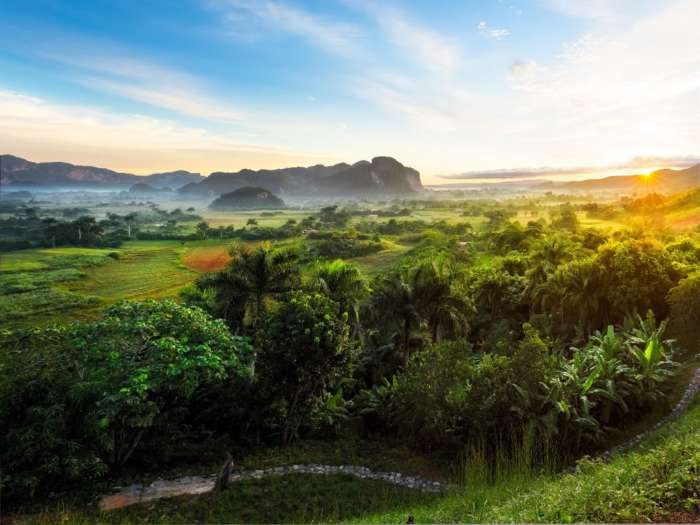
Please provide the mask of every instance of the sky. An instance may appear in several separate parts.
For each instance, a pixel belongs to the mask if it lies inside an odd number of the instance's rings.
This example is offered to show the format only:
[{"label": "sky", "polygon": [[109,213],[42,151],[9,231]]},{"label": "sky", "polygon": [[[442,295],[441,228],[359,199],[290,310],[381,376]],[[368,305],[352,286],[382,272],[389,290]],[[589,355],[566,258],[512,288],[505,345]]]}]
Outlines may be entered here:
[{"label": "sky", "polygon": [[700,0],[405,0],[182,0],[178,2],[151,0],[1,0],[0,5],[0,150],[36,161],[59,160],[141,174],[179,169],[203,173],[355,161],[387,154],[419,170],[425,183],[521,178],[572,178],[623,171],[686,166],[700,159]]}]

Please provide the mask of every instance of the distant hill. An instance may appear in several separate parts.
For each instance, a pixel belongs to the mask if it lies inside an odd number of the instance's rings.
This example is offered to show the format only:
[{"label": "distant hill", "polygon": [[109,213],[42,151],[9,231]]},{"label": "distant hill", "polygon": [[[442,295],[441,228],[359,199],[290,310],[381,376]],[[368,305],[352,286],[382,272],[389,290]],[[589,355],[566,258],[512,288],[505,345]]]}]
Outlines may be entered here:
[{"label": "distant hill", "polygon": [[309,167],[297,167],[269,170],[252,170],[246,169],[233,173],[219,172],[213,173],[201,182],[184,186],[178,191],[183,194],[196,195],[216,195],[230,192],[246,186],[261,186],[276,194],[307,196],[376,196],[413,193],[423,189],[419,172],[389,157],[376,157],[371,162],[361,161],[353,165],[342,163],[330,166],[317,165]]},{"label": "distant hill", "polygon": [[265,170],[244,169],[237,172],[215,172],[205,178],[200,174],[180,170],[143,176],[119,172],[100,167],[76,165],[63,162],[50,162],[36,163],[11,155],[0,155],[0,184],[6,187],[26,188],[89,189],[127,189],[137,184],[146,184],[154,188],[165,188],[178,189],[179,195],[204,197],[222,195],[244,187],[262,187],[274,194],[297,196],[376,197],[414,193],[423,189],[419,172],[390,157],[377,157],[369,161],[361,161],[354,164],[341,163],[330,166],[319,165]]},{"label": "distant hill", "polygon": [[255,185],[264,187],[277,194],[305,196],[376,196],[412,193],[423,189],[419,173],[412,168],[407,167],[391,157],[375,157],[371,162],[361,161],[351,165],[342,163],[331,166],[315,165],[307,168],[299,167],[270,170],[252,170],[246,169],[232,173],[216,172],[197,184],[189,184],[177,190],[181,193],[192,195],[219,195],[247,186]]},{"label": "distant hill", "polygon": [[191,183],[196,183],[206,178],[199,173],[195,173],[183,170],[152,174],[142,177],[150,185],[157,188],[166,188],[176,189]]},{"label": "distant hill", "polygon": [[307,194],[314,181],[339,172],[348,168],[348,164],[343,163],[332,166],[315,165],[308,167],[295,167],[276,169],[266,169],[258,170],[244,169],[237,172],[214,172],[202,181],[196,184],[189,184],[181,188],[179,192],[184,194],[199,195],[214,195],[227,193],[246,186],[259,186],[267,188],[274,193]]},{"label": "distant hill", "polygon": [[259,187],[246,186],[222,195],[211,203],[210,208],[220,210],[249,209],[276,209],[285,207],[284,201],[266,189]]},{"label": "distant hill", "polygon": [[378,194],[410,194],[423,189],[419,174],[416,170],[405,166],[391,157],[375,157],[371,162],[361,161],[342,171],[318,181],[320,193],[343,196],[347,194],[372,196]]},{"label": "distant hill", "polygon": [[50,162],[36,163],[11,155],[0,155],[0,183],[4,186],[33,187],[86,188],[111,188],[128,187],[138,183],[145,183],[157,188],[169,187],[177,188],[191,182],[196,182],[204,179],[200,174],[183,171],[179,171],[142,176],[91,166],[75,165],[63,162]]},{"label": "distant hill", "polygon": [[581,181],[559,182],[552,182],[539,185],[537,189],[545,189],[590,192],[641,193],[669,193],[686,191],[700,186],[700,164],[682,170],[662,169],[646,175],[612,176],[599,179],[590,179]]}]

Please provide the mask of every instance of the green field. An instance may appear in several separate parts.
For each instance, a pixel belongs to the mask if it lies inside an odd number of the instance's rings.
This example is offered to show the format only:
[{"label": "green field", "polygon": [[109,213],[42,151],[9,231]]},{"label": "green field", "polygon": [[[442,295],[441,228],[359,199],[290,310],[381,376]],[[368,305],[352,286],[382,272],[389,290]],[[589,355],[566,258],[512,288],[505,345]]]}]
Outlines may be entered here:
[{"label": "green field", "polygon": [[221,242],[217,241],[195,241],[183,243],[178,241],[131,241],[116,249],[72,248],[25,250],[4,254],[0,263],[0,321],[16,324],[39,324],[51,321],[80,319],[96,316],[102,308],[121,299],[137,299],[175,297],[182,287],[192,281],[198,274],[181,263],[181,258],[189,249]]}]

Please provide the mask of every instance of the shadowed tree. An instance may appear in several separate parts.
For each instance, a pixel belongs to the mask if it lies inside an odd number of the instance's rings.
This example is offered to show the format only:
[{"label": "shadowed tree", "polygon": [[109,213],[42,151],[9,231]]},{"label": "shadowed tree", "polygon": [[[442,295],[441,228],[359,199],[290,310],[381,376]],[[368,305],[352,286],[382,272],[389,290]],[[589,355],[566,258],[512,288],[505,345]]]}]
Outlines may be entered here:
[{"label": "shadowed tree", "polygon": [[412,282],[401,273],[397,272],[384,277],[374,291],[373,304],[374,315],[379,319],[390,319],[397,323],[401,336],[404,364],[408,361],[410,338],[413,330],[421,324],[421,317],[417,307],[418,302]]},{"label": "shadowed tree", "polygon": [[442,257],[421,263],[414,271],[412,278],[419,313],[426,323],[431,334],[432,341],[437,342],[443,330],[449,330],[460,335],[465,335],[469,328],[468,315],[474,308],[465,297],[455,293],[453,285],[455,278],[454,269],[447,259]]}]

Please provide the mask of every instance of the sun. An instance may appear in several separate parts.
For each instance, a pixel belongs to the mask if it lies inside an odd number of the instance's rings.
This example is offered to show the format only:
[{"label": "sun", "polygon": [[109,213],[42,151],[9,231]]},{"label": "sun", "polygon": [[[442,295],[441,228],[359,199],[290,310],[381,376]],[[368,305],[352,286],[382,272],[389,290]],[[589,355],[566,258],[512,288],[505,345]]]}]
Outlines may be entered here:
[{"label": "sun", "polygon": [[649,168],[644,170],[640,173],[644,181],[649,181],[652,179],[655,168]]}]

